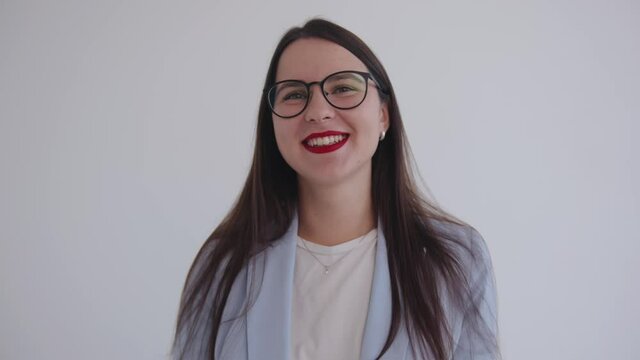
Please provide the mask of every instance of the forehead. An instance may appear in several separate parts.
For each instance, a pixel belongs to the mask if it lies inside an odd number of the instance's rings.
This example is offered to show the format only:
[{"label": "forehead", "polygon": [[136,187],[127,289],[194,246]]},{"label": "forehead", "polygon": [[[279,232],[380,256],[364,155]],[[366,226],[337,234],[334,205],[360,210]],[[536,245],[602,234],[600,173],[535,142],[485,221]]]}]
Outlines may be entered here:
[{"label": "forehead", "polygon": [[316,81],[321,79],[332,73],[344,70],[350,70],[367,71],[366,66],[354,55],[346,49],[341,46],[327,40],[314,38],[296,40],[286,48],[280,58],[276,72],[276,81],[288,79],[295,79],[307,81]]}]

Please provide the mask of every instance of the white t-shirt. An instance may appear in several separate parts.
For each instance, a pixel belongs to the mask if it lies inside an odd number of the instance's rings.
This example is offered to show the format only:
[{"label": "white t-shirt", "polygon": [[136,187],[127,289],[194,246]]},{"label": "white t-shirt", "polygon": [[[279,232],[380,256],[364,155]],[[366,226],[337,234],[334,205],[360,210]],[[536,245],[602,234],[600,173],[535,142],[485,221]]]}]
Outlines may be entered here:
[{"label": "white t-shirt", "polygon": [[[334,246],[324,246],[310,242],[298,237],[297,242],[292,305],[292,360],[316,360],[320,359],[345,360],[359,359],[365,323],[367,315],[373,275],[377,237],[377,230],[373,229],[365,235]],[[327,272],[323,264],[329,267]],[[313,257],[311,251],[318,260]]]}]

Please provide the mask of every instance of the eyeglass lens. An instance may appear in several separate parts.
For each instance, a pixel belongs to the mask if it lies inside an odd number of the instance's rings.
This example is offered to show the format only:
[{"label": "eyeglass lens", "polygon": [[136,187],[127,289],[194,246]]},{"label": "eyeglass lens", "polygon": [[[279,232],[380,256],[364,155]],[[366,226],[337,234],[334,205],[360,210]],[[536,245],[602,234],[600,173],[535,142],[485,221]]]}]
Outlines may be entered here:
[{"label": "eyeglass lens", "polygon": [[[325,97],[330,104],[335,107],[341,109],[349,109],[357,106],[363,101],[367,91],[367,78],[360,74],[351,72],[343,72],[332,75],[324,80],[322,84],[322,90]],[[274,113],[281,117],[292,117],[297,115],[303,111],[307,104],[309,97],[309,89],[304,82],[292,80],[279,83],[269,90],[269,102]]]}]

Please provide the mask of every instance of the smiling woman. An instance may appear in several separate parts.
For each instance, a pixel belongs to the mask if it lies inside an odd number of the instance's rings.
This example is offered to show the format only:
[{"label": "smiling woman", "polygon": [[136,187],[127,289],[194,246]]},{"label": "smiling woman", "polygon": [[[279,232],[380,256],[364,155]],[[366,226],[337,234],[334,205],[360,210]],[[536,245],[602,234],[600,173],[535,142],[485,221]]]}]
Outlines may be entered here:
[{"label": "smiling woman", "polygon": [[[294,42],[285,49],[280,59],[276,73],[276,83],[268,93],[278,92],[279,85],[293,83],[300,84],[295,91],[288,91],[294,87],[288,86],[279,92],[284,94],[282,101],[278,96],[272,106],[275,136],[280,154],[298,175],[298,186],[305,194],[317,185],[340,185],[321,198],[323,199],[339,190],[347,195],[361,194],[363,198],[355,201],[367,201],[371,196],[366,190],[371,188],[371,160],[377,148],[379,138],[389,125],[387,105],[383,100],[384,93],[376,89],[375,80],[368,81],[372,78],[363,62],[345,48],[333,42],[316,38],[303,38]],[[289,110],[294,116],[283,118],[280,112]],[[290,94],[298,95],[289,101]],[[374,88],[369,92],[368,87]]]},{"label": "smiling woman", "polygon": [[173,354],[179,359],[498,359],[495,290],[491,262],[485,243],[476,230],[426,201],[419,193],[410,172],[408,144],[391,82],[377,57],[356,35],[330,22],[316,19],[287,32],[276,47],[266,78],[259,114],[252,168],[237,203],[201,248],[187,277],[179,310]]}]

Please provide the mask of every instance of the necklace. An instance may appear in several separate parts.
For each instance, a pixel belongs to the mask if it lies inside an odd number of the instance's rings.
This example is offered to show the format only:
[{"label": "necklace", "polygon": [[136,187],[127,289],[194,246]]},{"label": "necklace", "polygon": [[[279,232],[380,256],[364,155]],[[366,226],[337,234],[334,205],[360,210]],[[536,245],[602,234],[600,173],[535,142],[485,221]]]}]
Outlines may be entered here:
[{"label": "necklace", "polygon": [[[303,245],[307,252],[312,255],[312,256],[319,264],[323,266],[324,270],[324,274],[327,275],[329,274],[330,267],[334,265],[347,256],[350,252],[354,250],[357,246],[355,246],[351,249],[347,251],[344,255],[337,260],[330,264],[329,265],[325,264],[319,260],[311,250],[307,247],[306,242],[304,239],[300,238]],[[363,238],[366,236],[364,234]]]}]

